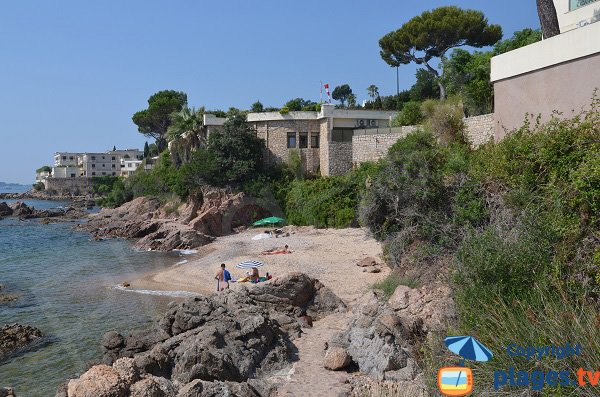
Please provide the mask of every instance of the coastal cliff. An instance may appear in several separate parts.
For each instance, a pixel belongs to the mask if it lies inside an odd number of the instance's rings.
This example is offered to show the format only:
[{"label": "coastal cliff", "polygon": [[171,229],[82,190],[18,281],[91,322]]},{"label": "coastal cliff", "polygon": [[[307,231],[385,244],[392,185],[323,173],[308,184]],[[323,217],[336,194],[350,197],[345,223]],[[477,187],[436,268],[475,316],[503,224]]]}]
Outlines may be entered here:
[{"label": "coastal cliff", "polygon": [[137,198],[114,209],[106,208],[99,213],[90,216],[88,222],[78,228],[90,231],[94,239],[101,239],[119,237],[138,239],[136,249],[145,250],[170,251],[180,249],[194,249],[213,241],[215,237],[226,235],[239,228],[243,228],[254,220],[271,215],[271,211],[258,204],[256,200],[242,192],[233,192],[229,190],[205,187],[198,196],[191,197],[184,203],[163,205],[158,199],[145,197]]}]

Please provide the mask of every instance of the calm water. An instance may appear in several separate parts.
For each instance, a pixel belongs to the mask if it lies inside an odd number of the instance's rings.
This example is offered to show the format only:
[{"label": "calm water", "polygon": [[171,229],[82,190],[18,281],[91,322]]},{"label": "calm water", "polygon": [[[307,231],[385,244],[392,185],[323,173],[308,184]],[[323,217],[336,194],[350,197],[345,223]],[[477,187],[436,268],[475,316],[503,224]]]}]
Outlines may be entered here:
[{"label": "calm water", "polygon": [[[37,220],[22,221],[9,218],[0,221],[0,283],[8,286],[8,292],[22,296],[18,301],[9,305],[0,305],[0,325],[17,322],[38,327],[49,339],[49,343],[0,363],[0,386],[13,386],[19,396],[54,396],[58,384],[81,373],[86,363],[101,358],[100,342],[102,334],[110,330],[126,331],[146,327],[162,313],[172,298],[141,294],[115,289],[115,285],[144,273],[171,266],[181,259],[177,254],[134,252],[129,242],[123,240],[91,241],[87,232],[72,231],[73,222],[43,225]],[[39,209],[55,207],[66,203],[30,200],[25,202]]]}]

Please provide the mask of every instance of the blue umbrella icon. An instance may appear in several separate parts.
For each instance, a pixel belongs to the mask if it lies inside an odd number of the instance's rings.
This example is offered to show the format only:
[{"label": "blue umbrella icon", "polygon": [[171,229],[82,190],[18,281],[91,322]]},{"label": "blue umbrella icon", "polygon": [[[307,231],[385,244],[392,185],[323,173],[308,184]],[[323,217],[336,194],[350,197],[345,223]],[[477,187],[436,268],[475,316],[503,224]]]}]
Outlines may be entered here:
[{"label": "blue umbrella icon", "polygon": [[[461,361],[461,366],[464,365],[465,359],[470,360],[484,362],[489,360],[493,357],[493,353],[486,347],[473,337],[469,336],[456,336],[454,337],[445,337],[444,342],[448,349],[454,353],[459,355],[463,358]],[[462,372],[459,372],[456,383],[457,386],[460,381]]]},{"label": "blue umbrella icon", "polygon": [[490,360],[493,356],[493,353],[486,347],[473,337],[469,336],[457,336],[453,337],[446,337],[444,342],[448,349],[454,353],[459,355],[464,359],[483,362]]}]

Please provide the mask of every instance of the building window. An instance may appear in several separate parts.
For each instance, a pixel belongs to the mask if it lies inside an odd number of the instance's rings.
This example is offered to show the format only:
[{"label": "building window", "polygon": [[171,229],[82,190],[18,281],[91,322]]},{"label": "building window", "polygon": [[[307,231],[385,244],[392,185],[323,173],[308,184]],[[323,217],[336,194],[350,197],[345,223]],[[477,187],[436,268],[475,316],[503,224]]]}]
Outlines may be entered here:
[{"label": "building window", "polygon": [[116,159],[115,155],[114,157],[113,155],[111,159],[113,160],[111,161],[113,161],[117,160]]},{"label": "building window", "polygon": [[66,160],[66,156],[62,156],[62,160]]},{"label": "building window", "polygon": [[95,176],[97,174],[94,172],[92,172],[92,176]]},{"label": "building window", "polygon": [[354,132],[353,129],[334,128],[332,131],[332,141],[337,142],[352,142],[352,137]]},{"label": "building window", "polygon": [[105,166],[105,164],[102,164],[103,169]]},{"label": "building window", "polygon": [[112,164],[112,168],[116,168],[116,165],[114,164]]},{"label": "building window", "polygon": [[299,148],[308,148],[308,133],[306,132],[300,132],[299,135]]},{"label": "building window", "polygon": [[75,178],[76,175],[73,173],[71,173],[70,176],[71,178]]},{"label": "building window", "polygon": [[93,164],[91,166],[92,168],[96,168],[94,167],[97,165]]},{"label": "building window", "polygon": [[95,156],[91,156],[91,160],[96,160],[96,157]]},{"label": "building window", "polygon": [[102,156],[103,161],[105,158],[105,156]]},{"label": "building window", "polygon": [[106,175],[106,173],[104,172],[102,172],[102,175]]},{"label": "building window", "polygon": [[74,160],[73,156],[71,156],[70,155],[69,160]]},{"label": "building window", "polygon": [[116,174],[116,172],[112,172],[112,176],[115,176]]},{"label": "building window", "polygon": [[287,148],[295,148],[297,147],[296,138],[296,133],[292,132],[288,132],[287,135]]},{"label": "building window", "polygon": [[311,148],[319,148],[319,134],[317,133],[312,133],[311,136]]},{"label": "building window", "polygon": [[599,0],[569,0],[569,7],[570,11],[576,10],[577,9],[588,5],[594,3]]}]

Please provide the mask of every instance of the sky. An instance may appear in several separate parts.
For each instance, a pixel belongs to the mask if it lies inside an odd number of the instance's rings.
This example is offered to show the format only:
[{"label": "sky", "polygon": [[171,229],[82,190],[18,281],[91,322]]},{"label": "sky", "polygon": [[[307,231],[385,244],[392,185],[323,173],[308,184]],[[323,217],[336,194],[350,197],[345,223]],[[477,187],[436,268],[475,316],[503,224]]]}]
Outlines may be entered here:
[{"label": "sky", "polygon": [[[93,2],[77,0],[20,0],[0,3],[0,181],[31,184],[37,167],[52,164],[55,151],[95,152],[119,148],[142,148],[146,139],[131,121],[132,114],[147,107],[147,98],[159,90],[172,89],[187,93],[189,106],[226,110],[230,107],[247,109],[258,99],[266,106],[282,106],[287,100],[298,97],[318,101],[321,81],[333,87],[348,83],[360,102],[368,98],[366,87],[377,84],[381,95],[390,95],[396,92],[396,72],[379,57],[378,39],[425,10],[445,5],[482,10],[491,23],[502,25],[505,38],[526,27],[539,28],[535,1],[512,0],[498,1],[387,0],[367,1],[338,0],[289,2],[275,1],[110,0]],[[400,67],[400,89],[409,88],[414,82],[415,65]]]}]

